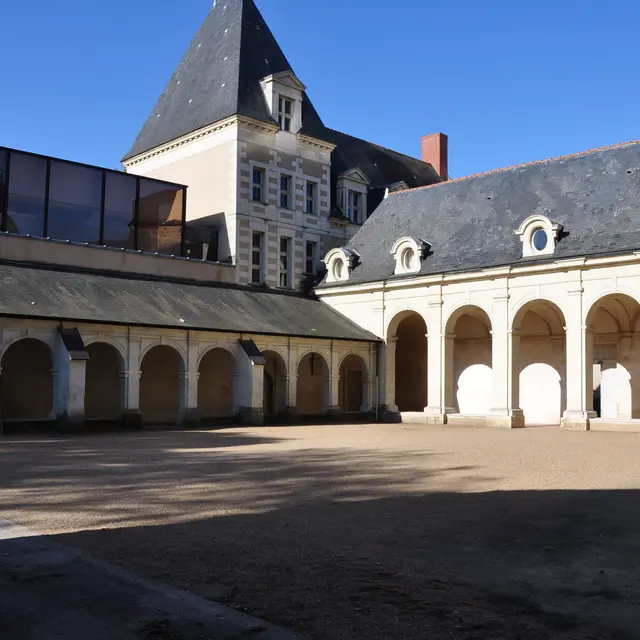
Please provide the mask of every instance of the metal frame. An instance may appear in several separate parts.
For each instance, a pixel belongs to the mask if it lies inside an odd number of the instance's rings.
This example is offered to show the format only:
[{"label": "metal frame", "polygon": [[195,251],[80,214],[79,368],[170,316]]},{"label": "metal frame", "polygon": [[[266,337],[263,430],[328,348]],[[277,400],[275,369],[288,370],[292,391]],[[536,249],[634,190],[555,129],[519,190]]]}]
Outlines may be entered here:
[{"label": "metal frame", "polygon": [[[0,145],[0,151],[7,151],[6,178],[5,189],[0,183],[0,187],[5,193],[5,197],[0,198],[0,214],[1,220],[0,231],[7,232],[11,159],[13,154],[17,153],[46,160],[46,170],[42,234],[44,238],[48,237],[51,176],[51,170],[52,162],[58,162],[100,171],[102,175],[101,186],[99,243],[104,246],[105,234],[105,222],[107,179],[107,173],[125,176],[135,182],[136,186],[133,216],[134,232],[134,249],[138,250],[139,246],[140,185],[142,180],[163,184],[173,187],[182,192],[182,212],[181,227],[180,256],[184,258],[186,247],[186,241],[185,234],[187,210],[187,189],[186,185],[164,180],[157,180],[120,171],[53,157],[6,147]],[[58,238],[62,241],[67,238]]]}]

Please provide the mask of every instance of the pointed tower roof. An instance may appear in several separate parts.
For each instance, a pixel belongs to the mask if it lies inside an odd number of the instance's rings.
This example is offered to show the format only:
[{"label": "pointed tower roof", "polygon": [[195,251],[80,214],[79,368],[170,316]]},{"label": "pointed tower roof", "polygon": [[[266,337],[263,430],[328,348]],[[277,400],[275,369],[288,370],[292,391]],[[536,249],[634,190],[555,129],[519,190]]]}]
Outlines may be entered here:
[{"label": "pointed tower roof", "polygon": [[[128,159],[233,115],[243,115],[262,121],[273,122],[259,83],[264,78],[270,75],[293,70],[255,4],[253,0],[216,0],[211,10],[128,153],[122,160]],[[314,131],[322,132],[324,127],[314,107],[305,94],[303,108],[304,130],[312,135]]]}]

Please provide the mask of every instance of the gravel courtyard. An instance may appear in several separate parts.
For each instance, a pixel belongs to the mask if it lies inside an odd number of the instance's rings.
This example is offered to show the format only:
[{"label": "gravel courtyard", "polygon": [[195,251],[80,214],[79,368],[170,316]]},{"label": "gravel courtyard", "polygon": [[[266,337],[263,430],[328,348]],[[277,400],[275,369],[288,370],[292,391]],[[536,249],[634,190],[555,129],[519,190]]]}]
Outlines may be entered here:
[{"label": "gravel courtyard", "polygon": [[85,549],[96,556],[294,630],[310,638],[359,639],[640,638],[640,435],[572,432],[543,428],[514,431],[404,425],[352,425],[262,428],[61,437],[33,436],[0,438],[0,516],[51,535],[57,542]]}]

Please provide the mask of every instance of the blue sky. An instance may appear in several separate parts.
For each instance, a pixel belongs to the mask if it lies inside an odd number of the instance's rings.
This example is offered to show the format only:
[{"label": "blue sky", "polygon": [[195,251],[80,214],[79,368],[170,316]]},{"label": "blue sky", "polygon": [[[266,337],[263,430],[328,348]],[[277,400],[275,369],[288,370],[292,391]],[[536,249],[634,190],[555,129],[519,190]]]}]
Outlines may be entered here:
[{"label": "blue sky", "polygon": [[[255,0],[327,125],[412,155],[419,155],[420,136],[441,130],[450,136],[450,174],[457,176],[640,138],[640,44],[637,34],[640,17],[638,0],[505,0],[438,2],[417,0]],[[0,97],[0,144],[116,168],[134,139],[210,7],[213,0],[63,0],[4,1],[2,11],[3,64]]]}]

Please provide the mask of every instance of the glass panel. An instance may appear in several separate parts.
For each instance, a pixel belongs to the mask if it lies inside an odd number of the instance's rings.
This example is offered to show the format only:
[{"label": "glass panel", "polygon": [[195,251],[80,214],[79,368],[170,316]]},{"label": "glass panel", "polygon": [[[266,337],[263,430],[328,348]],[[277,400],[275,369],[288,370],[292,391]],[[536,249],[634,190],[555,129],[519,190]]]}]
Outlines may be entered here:
[{"label": "glass panel", "polygon": [[47,235],[52,238],[97,244],[100,240],[100,213],[102,193],[102,170],[51,160],[48,224]]},{"label": "glass panel", "polygon": [[12,151],[8,195],[8,213],[6,230],[12,233],[29,234],[42,237],[44,233],[44,220],[46,177],[46,159]]},{"label": "glass panel", "polygon": [[150,180],[142,178],[140,182],[140,193],[138,227],[138,249],[150,252],[156,252],[169,255],[181,255],[183,202],[184,198],[184,189],[175,185]]},{"label": "glass panel", "polygon": [[106,181],[104,234],[104,244],[108,246],[130,249],[134,249],[134,222],[136,191],[136,176],[118,173],[107,172]]},{"label": "glass panel", "polygon": [[[0,216],[4,215],[5,210],[7,203],[7,189],[8,185],[6,180],[7,176],[7,168],[9,152],[6,150],[0,148]],[[3,221],[0,217],[0,223]]]}]

